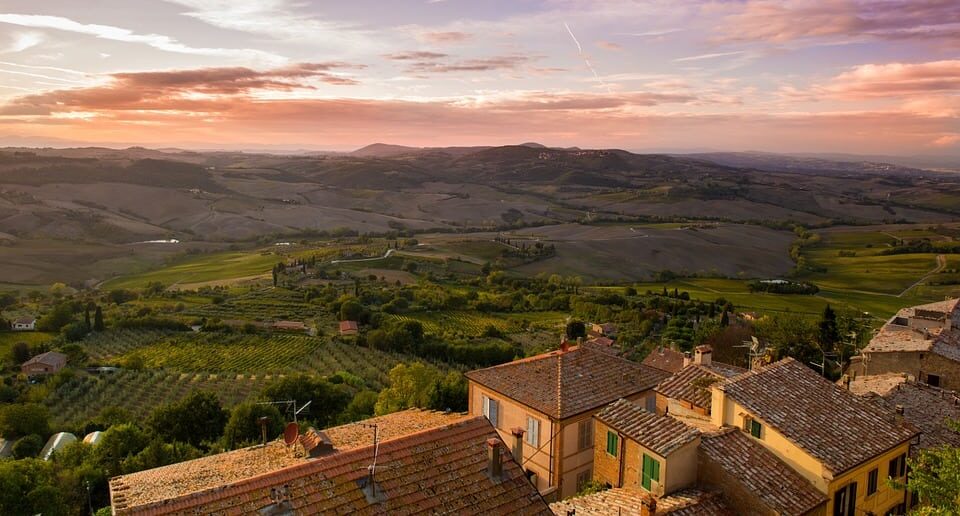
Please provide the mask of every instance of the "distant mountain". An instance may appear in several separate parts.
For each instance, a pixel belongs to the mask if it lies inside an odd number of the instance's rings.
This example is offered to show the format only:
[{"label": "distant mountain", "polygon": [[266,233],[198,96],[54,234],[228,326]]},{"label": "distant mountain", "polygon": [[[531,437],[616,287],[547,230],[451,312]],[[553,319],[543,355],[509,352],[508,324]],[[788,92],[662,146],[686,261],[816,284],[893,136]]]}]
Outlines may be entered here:
[{"label": "distant mountain", "polygon": [[382,158],[399,156],[400,155],[421,152],[424,148],[378,143],[374,143],[356,150],[350,153],[351,156],[362,157],[377,157]]},{"label": "distant mountain", "polygon": [[855,161],[838,160],[812,155],[799,156],[760,152],[714,152],[677,155],[681,157],[698,159],[725,166],[756,169],[779,172],[802,173],[812,172],[821,173],[844,174],[899,175],[920,175],[929,174],[928,170],[903,166],[887,162],[861,160]]}]

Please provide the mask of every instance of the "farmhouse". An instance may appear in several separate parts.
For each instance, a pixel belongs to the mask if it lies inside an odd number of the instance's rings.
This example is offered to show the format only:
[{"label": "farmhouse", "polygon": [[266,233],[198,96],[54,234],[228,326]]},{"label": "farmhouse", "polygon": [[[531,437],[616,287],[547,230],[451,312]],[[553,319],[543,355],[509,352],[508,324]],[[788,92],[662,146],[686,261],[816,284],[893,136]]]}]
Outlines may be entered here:
[{"label": "farmhouse", "polygon": [[608,404],[621,398],[638,401],[652,410],[655,405],[652,389],[668,375],[662,371],[626,360],[588,343],[574,347],[565,342],[559,350],[484,369],[466,372],[469,383],[469,413],[486,417],[505,440],[522,435],[522,449],[519,454],[530,478],[545,497],[556,500],[571,496],[594,477],[594,425],[592,416]]},{"label": "farmhouse", "polygon": [[359,331],[359,324],[355,321],[341,321],[339,324],[339,331],[341,336],[353,336],[358,335]]},{"label": "farmhouse", "polygon": [[56,352],[47,352],[33,357],[21,365],[21,372],[29,376],[56,374],[67,365],[67,355]]},{"label": "farmhouse", "polygon": [[[292,514],[414,514],[440,511],[457,514],[512,514],[551,515],[549,509],[493,428],[485,418],[420,411],[406,411],[321,432],[329,441],[330,449],[316,458],[308,458],[299,442],[289,447],[281,441],[115,478],[109,483],[114,514],[188,513],[193,514],[227,513]],[[382,438],[374,445],[371,424],[376,424]],[[374,452],[379,467],[373,468]]]},{"label": "farmhouse", "polygon": [[[705,345],[696,347],[692,360],[689,356],[684,358],[684,368],[658,385],[655,390],[657,398],[657,413],[702,420],[706,424],[710,418],[712,398],[711,386],[733,376],[744,373],[747,369],[712,361],[712,347]],[[687,424],[694,424],[692,420]]]},{"label": "farmhouse", "polygon": [[953,390],[960,390],[960,298],[946,301],[916,306],[902,309],[885,324],[858,356],[853,358],[847,373],[854,377],[892,373],[903,373],[932,386]]},{"label": "farmhouse", "polygon": [[19,317],[13,321],[11,326],[14,331],[34,331],[36,328],[36,319],[31,317]]}]

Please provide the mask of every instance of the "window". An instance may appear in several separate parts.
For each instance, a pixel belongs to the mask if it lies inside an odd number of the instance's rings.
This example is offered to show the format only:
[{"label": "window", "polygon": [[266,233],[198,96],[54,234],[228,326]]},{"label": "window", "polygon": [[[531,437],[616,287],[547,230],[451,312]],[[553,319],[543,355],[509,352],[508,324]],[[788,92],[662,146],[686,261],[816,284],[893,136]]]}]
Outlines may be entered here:
[{"label": "window", "polygon": [[750,420],[749,427],[750,434],[754,437],[759,439],[761,437],[761,433],[762,425],[758,422],[754,420]]},{"label": "window", "polygon": [[930,385],[935,387],[939,387],[940,385],[940,377],[939,375],[927,374],[927,381],[926,383]]},{"label": "window", "polygon": [[644,489],[650,491],[654,481],[659,483],[660,479],[660,464],[656,459],[646,454],[643,454],[642,461],[642,472],[641,483]]},{"label": "window", "polygon": [[652,413],[656,413],[657,409],[656,408],[656,394],[650,394],[645,400],[645,408],[648,412]]},{"label": "window", "polygon": [[888,477],[895,479],[902,478],[906,473],[906,454],[902,454],[889,461]]},{"label": "window", "polygon": [[499,428],[499,402],[486,396],[482,396],[482,408],[483,414],[490,422],[494,427]]},{"label": "window", "polygon": [[540,422],[538,419],[527,416],[527,427],[525,437],[525,442],[535,448],[539,447],[540,443]]},{"label": "window", "polygon": [[833,511],[833,516],[854,516],[856,513],[856,505],[857,483],[853,482],[835,492]]},{"label": "window", "polygon": [[592,479],[592,469],[588,469],[578,474],[576,479],[577,485],[577,492],[581,491]]},{"label": "window", "polygon": [[878,468],[875,468],[868,473],[867,490],[866,494],[869,496],[877,492],[878,488]]},{"label": "window", "polygon": [[588,418],[579,422],[578,427],[578,451],[582,451],[592,447],[594,438],[593,435],[593,422],[592,418]]},{"label": "window", "polygon": [[606,450],[608,454],[614,457],[618,457],[619,445],[619,436],[615,433],[611,431],[607,431],[607,443]]}]

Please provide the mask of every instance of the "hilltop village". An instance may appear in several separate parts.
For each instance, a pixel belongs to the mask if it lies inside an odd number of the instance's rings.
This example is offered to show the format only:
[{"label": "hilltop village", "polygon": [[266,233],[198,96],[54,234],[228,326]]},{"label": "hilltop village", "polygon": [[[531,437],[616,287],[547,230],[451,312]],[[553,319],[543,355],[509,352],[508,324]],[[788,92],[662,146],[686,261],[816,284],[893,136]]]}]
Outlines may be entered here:
[{"label": "hilltop village", "polygon": [[960,415],[960,397],[952,390],[960,376],[960,302],[955,300],[903,309],[874,336],[836,383],[791,357],[766,364],[761,357],[745,368],[715,360],[710,345],[697,346],[691,354],[658,348],[640,364],[617,355],[612,325],[595,325],[586,339],[563,340],[557,350],[466,373],[469,404],[465,413],[410,409],[341,426],[300,430],[294,423],[276,440],[272,434],[258,445],[110,479],[110,498],[114,514],[555,514],[561,516],[631,514],[718,515],[737,514],[819,515],[902,514],[924,502],[910,488],[909,459],[933,447],[960,446],[960,433],[947,425]]}]

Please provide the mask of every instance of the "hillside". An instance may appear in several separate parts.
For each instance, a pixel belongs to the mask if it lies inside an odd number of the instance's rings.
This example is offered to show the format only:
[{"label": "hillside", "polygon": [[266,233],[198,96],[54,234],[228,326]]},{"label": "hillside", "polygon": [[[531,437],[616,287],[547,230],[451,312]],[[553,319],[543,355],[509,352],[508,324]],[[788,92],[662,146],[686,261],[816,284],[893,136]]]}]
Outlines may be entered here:
[{"label": "hillside", "polygon": [[[960,218],[960,180],[955,176],[865,164],[831,165],[829,161],[755,154],[678,156],[632,153],[620,150],[556,149],[532,143],[500,147],[415,148],[376,144],[346,155],[284,155],[140,149],[0,149],[0,239],[3,243],[0,265],[10,283],[30,283],[52,279],[44,270],[62,270],[62,253],[50,251],[57,242],[86,245],[90,252],[78,254],[76,267],[64,274],[70,280],[103,279],[106,271],[143,267],[185,250],[350,230],[362,233],[499,230],[551,224],[707,220],[787,228],[796,223],[811,225],[949,222]],[[182,242],[173,248],[139,242],[173,238]],[[27,256],[38,265],[27,275],[22,260]]]}]

